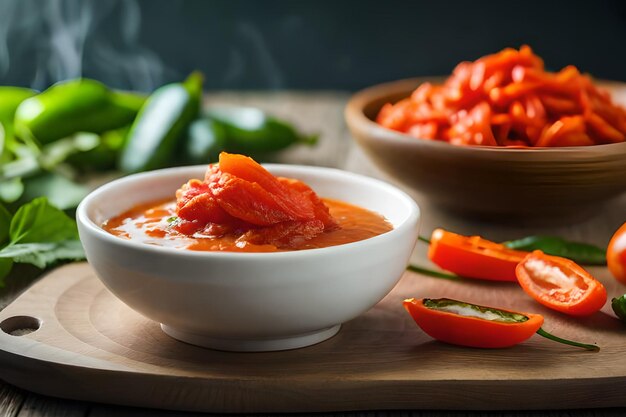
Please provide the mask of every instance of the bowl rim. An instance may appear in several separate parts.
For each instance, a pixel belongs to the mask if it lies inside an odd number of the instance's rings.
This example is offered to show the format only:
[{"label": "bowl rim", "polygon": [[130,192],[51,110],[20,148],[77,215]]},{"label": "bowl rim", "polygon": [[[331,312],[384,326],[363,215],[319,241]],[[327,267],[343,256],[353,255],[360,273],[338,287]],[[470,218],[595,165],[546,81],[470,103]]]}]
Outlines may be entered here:
[{"label": "bowl rim", "polygon": [[[412,91],[424,82],[440,82],[446,78],[445,76],[424,76],[403,79],[376,84],[365,88],[358,91],[351,96],[344,110],[344,117],[351,130],[370,131],[369,135],[385,142],[391,142],[407,144],[416,142],[420,146],[460,153],[477,155],[487,152],[497,152],[509,154],[545,154],[568,155],[573,153],[580,154],[581,150],[592,156],[596,156],[616,152],[626,152],[626,142],[595,145],[591,146],[541,147],[518,148],[497,146],[478,146],[470,145],[464,146],[454,145],[444,141],[420,139],[383,127],[365,115],[364,108],[374,101],[383,100],[387,97],[394,95],[404,95],[409,96]],[[605,88],[610,85],[626,88],[626,82],[608,80],[595,80],[597,84]]]},{"label": "bowl rim", "polygon": [[261,164],[269,170],[282,169],[290,171],[311,173],[315,175],[340,175],[349,180],[369,183],[375,185],[388,195],[393,195],[405,203],[408,211],[406,218],[390,231],[364,240],[328,247],[277,252],[240,252],[218,251],[196,251],[148,244],[122,238],[109,233],[91,219],[87,212],[89,207],[97,197],[105,193],[113,192],[118,187],[129,182],[144,181],[153,177],[164,177],[176,175],[186,172],[206,170],[207,165],[196,165],[168,168],[133,174],[108,182],[89,193],[80,203],[76,211],[76,220],[79,226],[83,227],[85,232],[96,238],[117,246],[155,255],[169,255],[195,259],[231,259],[244,262],[262,259],[295,259],[326,254],[339,254],[366,246],[394,240],[397,236],[403,234],[415,223],[419,229],[419,222],[421,218],[421,210],[417,203],[406,193],[395,186],[383,181],[370,177],[334,168],[301,165],[279,164]]}]

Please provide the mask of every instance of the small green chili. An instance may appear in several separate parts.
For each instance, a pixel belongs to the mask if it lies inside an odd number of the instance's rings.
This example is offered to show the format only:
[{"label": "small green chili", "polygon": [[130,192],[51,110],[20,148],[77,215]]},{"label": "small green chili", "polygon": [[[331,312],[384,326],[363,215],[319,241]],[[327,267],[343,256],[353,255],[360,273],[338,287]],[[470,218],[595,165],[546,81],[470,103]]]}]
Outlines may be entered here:
[{"label": "small green chili", "polygon": [[606,264],[606,250],[593,245],[579,242],[572,242],[559,237],[549,236],[531,236],[520,239],[502,243],[511,249],[531,252],[535,250],[540,250],[549,255],[564,257],[580,264],[593,265],[602,265]]}]

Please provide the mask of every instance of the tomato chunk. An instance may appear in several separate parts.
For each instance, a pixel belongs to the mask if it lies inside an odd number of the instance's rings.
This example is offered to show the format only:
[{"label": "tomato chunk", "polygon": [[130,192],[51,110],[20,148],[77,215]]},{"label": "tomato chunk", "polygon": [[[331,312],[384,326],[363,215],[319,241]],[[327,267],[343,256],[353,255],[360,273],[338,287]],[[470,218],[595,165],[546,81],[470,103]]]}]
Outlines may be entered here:
[{"label": "tomato chunk", "polygon": [[176,224],[176,230],[184,234],[193,234],[200,231],[205,234],[241,233],[238,243],[273,244],[281,247],[293,245],[309,239],[325,231],[339,228],[338,224],[331,215],[328,208],[311,188],[299,180],[276,177],[249,157],[233,154],[221,153],[219,163],[208,166],[204,181],[191,180],[177,191],[177,213],[179,220]]},{"label": "tomato chunk", "polygon": [[281,182],[274,176],[259,164],[252,159],[244,155],[230,154],[222,152],[219,158],[219,169],[222,173],[226,173],[245,181],[258,184],[258,186],[273,196],[277,204],[293,218],[301,220],[310,220],[315,218],[313,206],[309,198],[297,191],[292,189]]},{"label": "tomato chunk", "polygon": [[299,219],[293,210],[285,210],[274,197],[275,196],[263,188],[257,183],[246,181],[228,174],[222,173],[220,180],[209,185],[212,195],[221,207],[232,216],[255,225],[266,226],[281,222]]},{"label": "tomato chunk", "polygon": [[278,177],[279,181],[288,187],[307,197],[312,202],[315,219],[321,221],[326,229],[333,229],[339,225],[331,215],[328,208],[314,191],[307,185],[301,181],[294,179]]}]

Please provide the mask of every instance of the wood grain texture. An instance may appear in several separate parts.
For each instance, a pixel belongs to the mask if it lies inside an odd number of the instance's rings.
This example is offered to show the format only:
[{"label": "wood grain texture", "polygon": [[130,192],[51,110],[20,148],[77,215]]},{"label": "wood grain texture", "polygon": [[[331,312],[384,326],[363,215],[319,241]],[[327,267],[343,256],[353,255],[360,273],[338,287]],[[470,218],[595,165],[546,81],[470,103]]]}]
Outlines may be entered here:
[{"label": "wood grain texture", "polygon": [[76,402],[68,403],[62,399],[46,397],[32,394],[28,395],[16,417],[39,417],[43,416],[56,417],[83,417],[88,415],[89,411],[89,405],[81,402]]},{"label": "wood grain texture", "polygon": [[[575,410],[566,412],[552,411],[525,411],[521,412],[511,411],[469,411],[431,410],[363,411],[324,413],[281,413],[279,417],[389,417],[497,417],[559,417],[563,416],[572,417],[623,417],[624,413],[622,409],[587,409],[585,410]],[[103,405],[95,405],[88,417],[144,417],[148,416],[159,417],[187,417],[214,416],[217,414],[181,412],[161,410],[153,410]],[[258,413],[252,414],[237,414],[233,416],[245,416],[264,417],[274,416],[278,414]]]},{"label": "wood grain texture", "polygon": [[[246,92],[226,92],[207,96],[207,104],[231,104],[255,106],[291,120],[307,131],[321,133],[319,145],[314,148],[302,147],[290,149],[275,159],[280,162],[320,165],[342,168],[394,182],[373,165],[360,148],[352,142],[344,122],[342,113],[349,94],[333,92],[310,93],[292,92],[262,93]],[[505,240],[535,233],[550,233],[602,245],[606,245],[613,231],[626,220],[626,195],[608,205],[598,208],[597,216],[569,227],[529,227],[513,224],[495,226],[486,222],[470,221],[452,216],[439,210],[430,204],[425,196],[404,188],[416,199],[423,211],[421,225],[422,234],[428,235],[433,228],[441,226],[467,234],[480,233],[495,240]],[[328,416],[419,416],[423,417],[466,416],[556,416],[597,417],[620,416],[626,414],[625,408],[609,409],[604,408],[560,411],[493,411],[489,412],[473,411],[385,411],[341,412],[324,413]],[[54,407],[39,407],[36,415],[47,416],[55,415],[56,411],[74,407],[77,401],[61,400],[26,392],[0,382],[0,415],[13,417],[19,412],[26,397],[58,404]],[[100,416],[180,416],[201,415],[169,411],[162,411],[96,404],[90,404],[89,415]],[[37,274],[34,270],[20,271],[19,278],[9,281],[5,287],[0,289],[0,309],[7,305],[33,282]],[[426,263],[423,248],[415,252],[414,261]],[[532,398],[536,390],[532,388],[523,394],[525,398]],[[626,291],[626,287],[612,290]]]},{"label": "wood grain texture", "polygon": [[23,391],[3,383],[0,387],[0,417],[15,417],[21,409],[25,399],[25,395]]},{"label": "wood grain texture", "polygon": [[[286,412],[388,409],[533,409],[626,406],[626,398],[621,387],[626,381],[626,349],[623,326],[607,309],[587,319],[571,319],[538,306],[515,285],[507,283],[453,282],[407,273],[393,291],[373,309],[345,325],[336,337],[314,346],[291,351],[249,354],[212,351],[181,343],[166,336],[157,325],[128,308],[105,289],[87,264],[73,264],[58,269],[36,284],[0,314],[0,323],[10,317],[33,316],[43,323],[39,330],[21,337],[0,333],[0,362],[4,379],[21,387],[44,394],[76,399],[146,407],[215,412]],[[520,311],[539,312],[546,317],[545,329],[563,337],[599,344],[603,350],[596,354],[561,345],[536,337],[511,349],[489,350],[459,348],[433,341],[416,327],[400,304],[405,297],[452,297],[453,298]],[[616,295],[620,290],[603,268],[595,268],[594,273],[606,282],[609,294]],[[533,396],[519,396],[529,390],[533,390]]]}]

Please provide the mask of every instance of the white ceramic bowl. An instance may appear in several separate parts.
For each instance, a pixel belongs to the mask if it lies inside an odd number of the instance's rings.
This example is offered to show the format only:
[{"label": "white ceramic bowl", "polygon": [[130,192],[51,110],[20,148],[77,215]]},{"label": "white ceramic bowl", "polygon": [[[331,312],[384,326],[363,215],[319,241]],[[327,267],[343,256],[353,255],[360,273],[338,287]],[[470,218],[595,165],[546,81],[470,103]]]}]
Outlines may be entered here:
[{"label": "white ceramic bowl", "polygon": [[387,183],[335,169],[284,165],[265,165],[275,175],[300,179],[308,184],[321,196],[351,203],[384,215],[394,226],[393,231],[362,241],[328,248],[272,253],[197,252],[148,245],[113,236],[100,227],[103,222],[137,204],[174,196],[174,191],[190,178],[203,178],[206,166],[167,169],[129,176],[104,185],[87,196],[77,208],[78,227],[88,260],[102,281],[114,294],[134,310],[159,323],[167,334],[182,341],[215,349],[239,351],[262,351],[291,349],[318,343],[337,334],[340,324],[356,317],[376,304],[395,286],[405,269],[418,235],[419,208],[409,196]]}]

